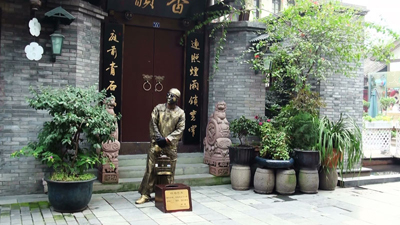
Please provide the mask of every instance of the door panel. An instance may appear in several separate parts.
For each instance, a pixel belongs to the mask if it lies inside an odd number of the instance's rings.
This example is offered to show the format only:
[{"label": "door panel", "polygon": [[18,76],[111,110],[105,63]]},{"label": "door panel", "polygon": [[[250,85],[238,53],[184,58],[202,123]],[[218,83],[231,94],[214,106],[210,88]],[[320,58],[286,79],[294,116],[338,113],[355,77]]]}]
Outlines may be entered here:
[{"label": "door panel", "polygon": [[[182,95],[178,104],[180,106],[182,105],[183,93],[183,79],[184,47],[179,45],[183,32],[148,28],[143,28],[131,26],[125,26],[124,43],[123,71],[122,84],[122,101],[121,138],[122,142],[149,142],[149,123],[152,110],[157,104],[165,103],[168,90],[174,87],[179,89]],[[142,87],[144,83],[143,74],[151,75],[154,77],[149,81],[151,84],[151,89],[147,91]],[[159,92],[155,90],[157,82],[154,76],[164,76],[164,80],[160,82],[164,88]],[[161,85],[157,85],[157,89],[161,90]],[[147,83],[146,88],[150,87]]]},{"label": "door panel", "polygon": [[[142,75],[145,74],[153,74],[154,33],[153,29],[129,26],[125,26],[124,45],[123,70],[122,84],[123,82],[122,95],[122,111],[121,128],[122,126],[121,138],[123,142],[142,141],[149,141],[149,131],[148,126],[149,124],[151,111],[154,106],[152,101],[154,89],[154,84],[150,82],[152,86],[148,92],[144,90],[143,85],[145,82]],[[146,84],[146,88],[150,87]]]},{"label": "door panel", "polygon": [[[155,92],[153,100],[153,105],[155,105],[166,102],[166,95],[168,91],[172,88],[176,88],[180,90],[183,96],[183,71],[184,49],[179,43],[183,33],[179,31],[163,30],[156,29],[155,32],[155,37],[154,46],[155,51],[154,58],[154,74],[160,76],[164,76],[164,79],[162,83],[164,87],[161,92]],[[177,104],[182,108],[182,97]]]}]

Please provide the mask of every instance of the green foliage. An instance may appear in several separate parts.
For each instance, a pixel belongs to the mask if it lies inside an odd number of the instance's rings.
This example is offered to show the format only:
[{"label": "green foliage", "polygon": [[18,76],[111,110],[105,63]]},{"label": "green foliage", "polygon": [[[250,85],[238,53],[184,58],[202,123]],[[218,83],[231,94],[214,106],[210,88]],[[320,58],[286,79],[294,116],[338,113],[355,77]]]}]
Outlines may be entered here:
[{"label": "green foliage", "polygon": [[285,132],[277,130],[271,123],[267,122],[264,122],[260,128],[261,141],[261,145],[260,156],[264,158],[278,160],[287,160],[290,158],[289,153],[289,149],[287,143],[287,138]]},{"label": "green foliage", "polygon": [[370,106],[370,102],[363,100],[363,107],[365,107],[369,108]]},{"label": "green foliage", "polygon": [[389,97],[382,97],[381,99],[380,97],[380,101],[379,99],[381,105],[384,110],[385,110],[391,105],[395,104],[396,100],[395,98]]},{"label": "green foliage", "polygon": [[57,173],[53,173],[50,178],[50,180],[57,181],[74,181],[89,180],[94,178],[95,176],[92,174],[82,174],[78,176],[70,176],[69,174],[61,172]]},{"label": "green foliage", "polygon": [[370,122],[375,121],[391,121],[393,118],[389,116],[379,115],[374,118],[373,118],[367,114],[364,117],[363,115],[363,120],[366,121]]},{"label": "green foliage", "polygon": [[346,168],[344,168],[344,157],[339,157],[338,166],[342,174],[344,169],[349,170],[353,168],[361,159],[363,155],[362,148],[362,135],[361,131],[359,127],[354,120],[354,119],[349,116],[348,115],[345,119],[341,113],[339,119],[339,120],[335,122],[330,120],[326,117],[320,118],[319,127],[319,136],[317,148],[320,153],[322,160],[327,159],[328,157],[333,155],[333,149],[336,149],[337,153],[342,156],[346,156]]},{"label": "green foliage", "polygon": [[[34,96],[28,100],[29,105],[36,110],[46,110],[53,118],[49,121],[44,123],[43,127],[38,135],[38,140],[31,142],[22,149],[12,153],[12,157],[27,156],[33,156],[38,159],[51,168],[57,173],[76,178],[84,172],[95,165],[100,162],[99,157],[94,150],[101,148],[101,144],[114,139],[109,135],[116,130],[115,123],[120,117],[109,114],[102,103],[106,98],[106,90],[98,92],[95,86],[84,89],[69,86],[63,89],[56,89],[40,87],[37,91],[31,88],[30,92]],[[84,137],[90,147],[85,149]]]},{"label": "green foliage", "polygon": [[313,92],[306,88],[304,88],[299,91],[294,99],[291,101],[292,107],[300,112],[304,112],[309,113],[315,116],[319,114],[319,110],[321,107],[325,107],[325,104],[317,92]]},{"label": "green foliage", "polygon": [[[362,59],[373,56],[378,60],[388,62],[393,55],[390,51],[394,44],[386,44],[382,41],[374,42],[369,39],[371,36],[376,39],[376,35],[369,35],[365,30],[373,30],[384,34],[394,40],[398,39],[399,35],[386,28],[371,23],[365,22],[360,12],[353,8],[347,6],[343,6],[340,1],[320,1],[298,0],[294,6],[290,6],[283,10],[280,17],[272,14],[262,20],[267,26],[263,33],[268,34],[270,39],[256,45],[265,46],[271,44],[268,49],[272,54],[265,55],[260,55],[260,60],[251,60],[251,66],[261,71],[268,71],[268,68],[262,68],[261,58],[267,58],[273,62],[287,62],[281,67],[273,66],[271,72],[273,77],[281,78],[283,76],[287,76],[296,81],[295,91],[303,89],[311,78],[322,79],[335,74],[343,74],[350,77],[361,65]],[[249,51],[253,54],[261,54],[263,53],[252,52],[254,45]]]},{"label": "green foliage", "polygon": [[263,117],[255,116],[255,120],[248,119],[244,116],[241,116],[241,117],[230,122],[230,129],[233,134],[233,137],[237,137],[240,141],[240,145],[244,145],[248,144],[246,142],[247,136],[252,135],[259,135],[260,133],[260,126],[264,123],[262,122],[267,120],[267,119]]},{"label": "green foliage", "polygon": [[290,144],[289,145],[292,149],[296,148],[304,150],[316,150],[316,146],[318,141],[318,134],[319,136],[318,129],[319,123],[318,116],[316,116],[306,112],[300,112],[287,120],[286,131],[289,136],[290,140]]},{"label": "green foliage", "polygon": [[265,115],[271,118],[277,116],[280,112],[282,109],[282,107],[286,106],[294,96],[294,92],[292,91],[294,86],[294,81],[291,79],[287,77],[282,77],[282,79],[277,79],[275,78],[271,85],[269,90],[267,91],[266,92],[266,99],[265,103],[266,109]]},{"label": "green foliage", "polygon": [[308,113],[314,117],[318,117],[320,108],[326,106],[322,100],[317,92],[312,92],[308,89],[302,89],[287,105],[283,107],[279,114],[274,118],[273,123],[276,128],[281,127],[282,129],[287,131],[291,129],[292,124],[291,119],[300,113]]}]

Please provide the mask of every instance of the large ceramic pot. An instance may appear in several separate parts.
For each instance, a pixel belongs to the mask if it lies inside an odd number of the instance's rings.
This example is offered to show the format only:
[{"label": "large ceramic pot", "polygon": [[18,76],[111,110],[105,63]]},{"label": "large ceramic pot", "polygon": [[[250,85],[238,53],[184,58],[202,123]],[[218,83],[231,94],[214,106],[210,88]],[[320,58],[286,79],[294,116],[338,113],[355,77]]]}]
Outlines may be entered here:
[{"label": "large ceramic pot", "polygon": [[343,155],[335,149],[333,149],[333,151],[331,155],[327,155],[325,159],[322,159],[322,166],[320,170],[319,171],[319,189],[326,190],[333,190],[336,188],[338,180],[338,175],[336,170],[339,160],[343,160]]},{"label": "large ceramic pot", "polygon": [[53,181],[45,178],[48,186],[48,198],[50,203],[53,207],[55,211],[64,213],[68,213],[79,212],[85,210],[92,197],[93,183],[97,178],[96,177],[90,180],[80,181],[67,182],[61,181]]},{"label": "large ceramic pot", "polygon": [[321,170],[319,172],[319,189],[324,190],[335,190],[336,187],[338,182],[338,174],[336,170],[336,166],[335,168],[321,168]]},{"label": "large ceramic pot", "polygon": [[255,161],[258,165],[259,166],[263,168],[276,169],[285,169],[290,168],[292,167],[294,163],[294,159],[292,158],[291,158],[288,160],[277,160],[267,159],[257,156],[255,157]]},{"label": "large ceramic pot", "polygon": [[229,152],[230,164],[233,165],[250,165],[255,156],[255,148],[251,146],[237,146],[233,147],[231,146],[227,148],[229,148]]},{"label": "large ceramic pot", "polygon": [[334,148],[333,147],[332,153],[331,155],[327,155],[325,159],[321,159],[322,161],[322,163],[321,163],[323,167],[332,168],[336,168],[339,161],[339,160],[343,160],[343,155]]},{"label": "large ceramic pot", "polygon": [[319,168],[320,164],[320,156],[318,151],[303,150],[295,149],[294,150],[295,154],[294,155],[294,165],[296,169],[296,170],[303,169],[312,170],[316,170]]}]

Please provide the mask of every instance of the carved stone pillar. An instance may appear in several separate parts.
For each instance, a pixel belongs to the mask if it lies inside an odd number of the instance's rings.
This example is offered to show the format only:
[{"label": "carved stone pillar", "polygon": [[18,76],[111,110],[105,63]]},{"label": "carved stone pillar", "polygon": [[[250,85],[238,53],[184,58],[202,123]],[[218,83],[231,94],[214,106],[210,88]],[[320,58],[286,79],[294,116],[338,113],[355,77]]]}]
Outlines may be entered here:
[{"label": "carved stone pillar", "polygon": [[[100,182],[105,183],[118,183],[119,179],[118,164],[118,156],[120,148],[120,143],[118,140],[118,125],[116,121],[115,125],[117,129],[110,135],[116,139],[113,141],[109,141],[106,143],[102,144],[101,154],[105,157],[109,159],[110,162],[103,164],[99,167],[99,178]],[[107,112],[115,116],[114,108],[116,105],[115,98],[106,98],[105,103]]]},{"label": "carved stone pillar", "polygon": [[230,172],[229,167],[229,150],[228,148],[231,144],[231,140],[229,139],[230,133],[229,127],[229,123],[226,118],[226,103],[223,101],[217,103],[215,109],[214,113],[210,116],[208,124],[206,130],[206,136],[204,140],[204,163],[209,165],[209,170],[210,174],[217,176],[229,176]]}]

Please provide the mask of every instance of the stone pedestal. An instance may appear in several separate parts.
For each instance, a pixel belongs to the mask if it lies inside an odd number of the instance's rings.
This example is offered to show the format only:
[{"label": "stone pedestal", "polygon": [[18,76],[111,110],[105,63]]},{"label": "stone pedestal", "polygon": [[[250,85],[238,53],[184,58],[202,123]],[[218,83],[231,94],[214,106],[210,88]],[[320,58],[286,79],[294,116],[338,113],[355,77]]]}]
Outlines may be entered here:
[{"label": "stone pedestal", "polygon": [[233,165],[231,175],[230,174],[232,188],[235,190],[248,190],[250,187],[251,177],[251,173],[250,166],[240,165]]},{"label": "stone pedestal", "polygon": [[310,194],[317,193],[318,191],[319,183],[319,179],[318,170],[308,170],[300,169],[299,172],[299,176],[298,178],[300,191],[304,193]]},{"label": "stone pedestal", "polygon": [[268,194],[273,192],[275,185],[275,171],[272,169],[266,169],[258,167],[256,170],[254,177],[254,191],[257,193],[264,194]]},{"label": "stone pedestal", "polygon": [[[107,158],[107,163],[99,166],[99,178],[100,182],[105,183],[119,183],[118,162],[118,158],[120,147],[120,143],[118,140],[118,126],[117,122],[115,123],[116,129],[111,135],[116,140],[102,144],[101,153],[103,157]],[[106,109],[109,114],[115,115],[114,110],[115,104],[115,98],[111,97],[105,100],[104,103],[106,105]]]}]

